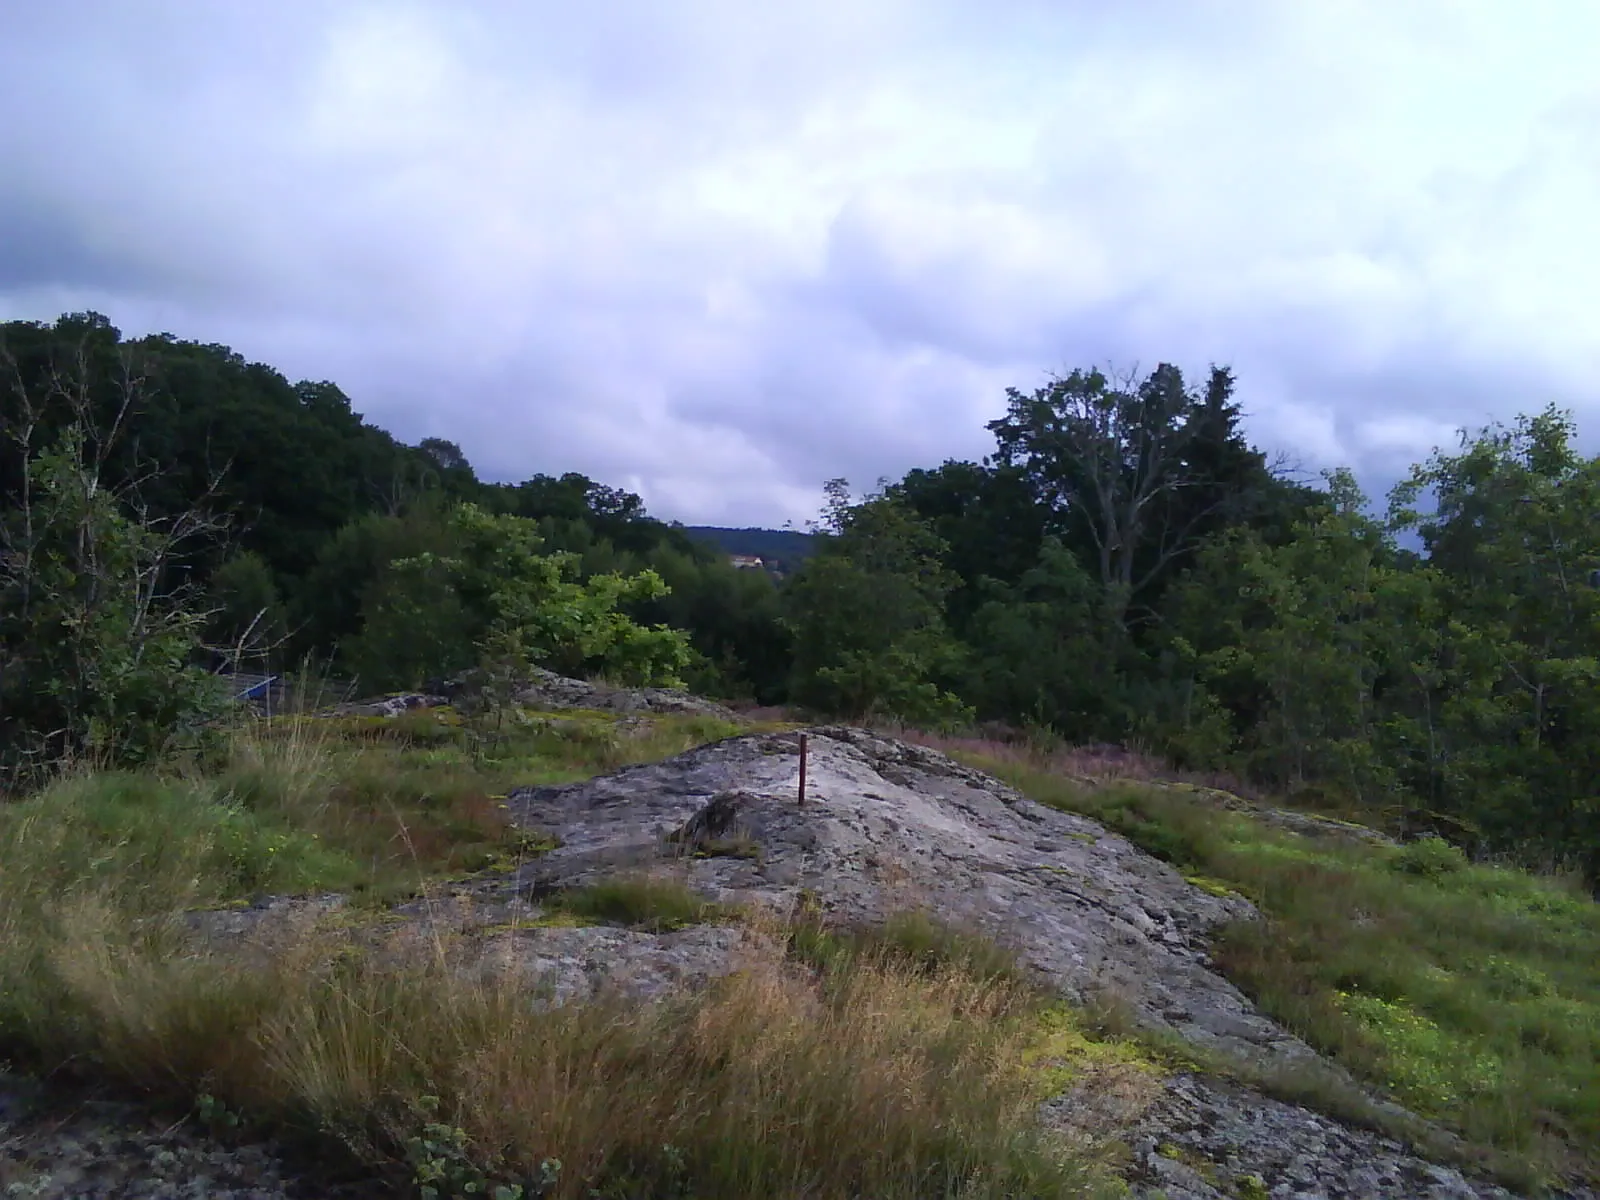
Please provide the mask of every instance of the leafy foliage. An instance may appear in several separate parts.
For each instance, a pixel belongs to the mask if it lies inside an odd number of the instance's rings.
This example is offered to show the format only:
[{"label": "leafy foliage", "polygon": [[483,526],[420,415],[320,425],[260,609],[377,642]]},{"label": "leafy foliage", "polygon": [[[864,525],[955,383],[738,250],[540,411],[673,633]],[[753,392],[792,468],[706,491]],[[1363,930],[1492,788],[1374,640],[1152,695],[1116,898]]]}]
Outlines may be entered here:
[{"label": "leafy foliage", "polygon": [[[1600,883],[1600,524],[1600,462],[1577,454],[1571,418],[1554,410],[1468,435],[1418,466],[1379,520],[1345,471],[1312,488],[1289,482],[1243,437],[1232,372],[1215,366],[1198,389],[1169,363],[1140,378],[1077,369],[1027,393],[1010,388],[991,459],[918,469],[858,500],[835,480],[815,532],[685,530],[651,518],[639,497],[571,472],[482,482],[458,444],[436,437],[410,448],[363,421],[333,383],[289,380],[224,348],[160,336],[128,341],[103,317],[90,313],[0,328],[10,378],[0,422],[29,448],[0,463],[0,510],[7,533],[5,711],[9,760],[90,753],[155,756],[200,718],[200,641],[269,672],[308,655],[385,689],[476,668],[506,687],[529,664],[625,681],[682,682],[708,694],[843,716],[948,726],[979,720],[1026,726],[1038,737],[1145,745],[1195,769],[1228,769],[1312,805],[1357,811],[1406,835],[1438,833],[1471,853],[1579,869]],[[733,542],[783,556],[783,574],[735,570],[726,559]],[[206,505],[236,517],[228,529],[190,519]],[[36,500],[56,525],[29,527],[21,513]],[[76,527],[102,557],[77,562]],[[75,478],[58,455],[95,467]]]},{"label": "leafy foliage", "polygon": [[[218,610],[204,632],[210,642],[237,648],[241,633],[269,671],[309,656],[325,661],[362,634],[363,608],[377,580],[399,558],[447,551],[448,511],[459,502],[534,523],[547,551],[578,555],[569,577],[632,576],[671,558],[670,585],[683,599],[636,590],[618,596],[619,607],[644,626],[670,623],[690,636],[697,685],[720,695],[754,694],[779,701],[788,671],[787,645],[770,580],[731,570],[722,554],[647,514],[639,497],[575,474],[535,474],[515,485],[480,482],[459,445],[437,437],[410,448],[363,420],[332,382],[289,381],[266,365],[247,362],[228,348],[159,336],[128,340],[100,314],[80,312],[51,323],[11,322],[0,327],[10,377],[0,392],[0,430],[30,429],[34,448],[53,445],[71,421],[80,419],[99,457],[104,485],[122,493],[136,484],[143,517],[157,523],[178,519],[205,496],[211,510],[233,515],[230,530],[213,529],[190,544],[186,580],[208,590],[207,605]],[[0,461],[0,512],[18,505],[24,480],[21,459]],[[436,622],[423,633],[433,658],[471,643]],[[82,411],[37,403],[66,377],[81,391]],[[96,439],[116,427],[122,431],[101,450]]]},{"label": "leafy foliage", "polygon": [[[1247,530],[1235,530],[1207,544],[1195,569],[1175,592],[1167,629],[1176,672],[1226,711],[1233,736],[1209,765],[1228,765],[1292,792],[1330,786],[1359,804],[1385,811],[1398,830],[1444,833],[1478,852],[1512,853],[1531,863],[1569,863],[1600,879],[1600,824],[1592,786],[1599,760],[1600,594],[1589,581],[1600,560],[1600,537],[1592,517],[1600,504],[1600,462],[1581,460],[1571,448],[1571,422],[1554,411],[1463,439],[1458,454],[1437,453],[1394,492],[1386,526],[1363,514],[1364,502],[1347,473],[1330,475],[1328,499],[1276,546]],[[1397,549],[1396,533],[1419,532],[1428,554],[1424,561]],[[1431,512],[1415,507],[1424,494],[1434,500]]]},{"label": "leafy foliage", "polygon": [[206,633],[208,643],[224,648],[234,661],[242,662],[254,659],[264,662],[289,639],[288,612],[270,567],[260,555],[250,551],[243,551],[222,563],[209,579],[206,594],[206,605],[209,611]]},{"label": "leafy foliage", "polygon": [[125,497],[102,482],[100,456],[82,423],[68,424],[48,449],[33,454],[30,441],[36,427],[30,420],[16,436],[22,462],[17,506],[0,516],[0,781],[33,782],[67,762],[86,760],[116,766],[156,760],[215,713],[220,698],[203,671],[193,666],[204,618],[167,579],[182,541],[199,525],[196,519],[159,523],[139,520]]},{"label": "leafy foliage", "polygon": [[844,480],[830,482],[828,524],[816,555],[805,564],[785,593],[796,649],[793,680],[794,699],[819,710],[857,717],[872,715],[937,724],[962,720],[966,708],[943,683],[953,677],[959,650],[945,627],[942,608],[952,580],[938,560],[944,544],[897,498],[879,494],[853,506]]},{"label": "leafy foliage", "polygon": [[452,548],[447,552],[429,550],[390,561],[382,570],[363,601],[364,626],[349,650],[352,661],[366,666],[371,682],[414,687],[427,678],[472,667],[475,657],[516,664],[538,663],[569,675],[600,673],[628,684],[676,685],[689,656],[685,635],[663,627],[638,626],[619,606],[660,598],[667,590],[659,576],[648,570],[628,578],[616,573],[576,580],[577,556],[570,553],[543,554],[536,524],[526,518],[492,513],[465,503],[445,515],[444,542]]},{"label": "leafy foliage", "polygon": [[1084,550],[1105,594],[1107,613],[1123,627],[1147,614],[1163,584],[1189,560],[1202,539],[1242,509],[1240,500],[1270,483],[1262,457],[1245,443],[1237,428],[1238,410],[1231,400],[1234,382],[1230,371],[1214,367],[1203,394],[1187,389],[1180,369],[1165,363],[1140,382],[1130,378],[1115,383],[1098,370],[1072,372],[1027,395],[1008,388],[1009,413],[988,425],[997,438],[999,461],[1020,468],[1039,502],[1052,514],[1052,525]]},{"label": "leafy foliage", "polygon": [[1215,960],[1262,1008],[1322,1051],[1420,1114],[1458,1129],[1519,1192],[1533,1193],[1560,1176],[1591,1181],[1600,1175],[1600,906],[1565,882],[1502,867],[1470,864],[1458,848],[1427,837],[1397,849],[1287,831],[1219,807],[1215,799],[1193,789],[1122,781],[1091,788],[1033,763],[1007,763],[967,756],[1042,802],[1100,820],[1151,853],[1249,897],[1263,915],[1221,928],[1215,943]]},{"label": "leafy foliage", "polygon": [[747,555],[761,558],[767,570],[783,574],[791,573],[814,551],[814,539],[810,533],[792,529],[773,530],[757,528],[728,528],[712,526],[685,526],[683,532],[694,540],[715,547],[725,555]]}]

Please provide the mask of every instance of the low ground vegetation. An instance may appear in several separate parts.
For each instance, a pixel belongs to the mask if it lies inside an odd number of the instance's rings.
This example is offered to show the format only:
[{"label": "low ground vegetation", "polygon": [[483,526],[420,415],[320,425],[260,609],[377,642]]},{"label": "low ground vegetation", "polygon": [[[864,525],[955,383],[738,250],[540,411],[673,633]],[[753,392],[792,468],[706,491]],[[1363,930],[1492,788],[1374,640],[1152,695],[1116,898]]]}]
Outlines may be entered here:
[{"label": "low ground vegetation", "polygon": [[[495,799],[512,783],[557,782],[675,752],[735,730],[700,718],[656,718],[644,726],[597,714],[530,714],[494,737],[445,710],[390,719],[289,717],[243,724],[217,760],[168,769],[74,774],[0,811],[0,1055],[35,1071],[109,1078],[226,1130],[292,1132],[328,1160],[440,1196],[1082,1196],[1117,1192],[1106,1149],[1052,1138],[1035,1123],[1034,1108],[1079,1062],[1092,1068],[1069,1016],[1029,989],[998,950],[911,913],[876,931],[831,931],[800,913],[793,924],[765,925],[770,949],[706,992],[643,1005],[617,997],[541,1010],[513,980],[462,974],[445,933],[400,960],[367,953],[355,931],[384,903],[541,852],[538,835],[512,830]],[[275,894],[330,892],[362,897],[372,906],[308,928],[264,957],[198,950],[184,915]],[[703,920],[763,919],[710,906],[668,880],[624,878],[550,898],[560,919],[667,930]]]},{"label": "low ground vegetation", "polygon": [[640,497],[572,473],[507,484],[480,481],[459,446],[437,437],[409,447],[362,419],[332,382],[294,382],[219,345],[123,334],[98,313],[0,325],[0,787],[35,781],[63,757],[144,762],[187,742],[211,709],[204,669],[224,659],[270,674],[309,657],[360,678],[362,692],[409,687],[494,662],[635,682],[685,683],[704,696],[806,706],[830,719],[899,719],[951,731],[976,720],[1031,725],[1074,741],[1146,745],[1190,769],[1231,772],[1299,802],[1383,808],[1386,821],[1533,867],[1575,868],[1600,889],[1600,814],[1591,785],[1599,746],[1600,458],[1583,455],[1572,414],[1546,407],[1432,450],[1381,503],[1369,502],[1346,469],[1296,483],[1247,440],[1231,370],[1073,371],[1027,391],[1008,389],[989,458],[915,469],[861,497],[836,478],[809,533],[776,533],[792,571],[738,571],[723,550],[647,513]]},{"label": "low ground vegetation", "polygon": [[[1575,876],[1539,876],[1492,862],[1472,863],[1455,845],[1427,837],[1391,849],[1352,839],[1309,837],[1221,808],[1208,788],[1153,780],[1147,761],[1112,762],[1085,753],[925,736],[1042,801],[1098,820],[1208,888],[1233,890],[1254,902],[1267,918],[1223,928],[1214,949],[1217,966],[1268,1012],[1319,1050],[1412,1111],[1460,1133],[1473,1156],[1524,1186],[1562,1176],[1600,1177],[1600,909]],[[1357,1119],[1384,1122],[1313,1079],[1259,1081]]]},{"label": "low ground vegetation", "polygon": [[[625,877],[545,897],[545,921],[667,931],[706,921],[752,921],[773,936],[740,972],[701,994],[641,1006],[618,998],[542,1012],[511,981],[463,976],[446,933],[399,963],[367,954],[352,930],[382,919],[386,905],[547,851],[550,838],[507,821],[504,794],[515,785],[568,782],[737,733],[741,727],[705,717],[525,712],[468,719],[446,708],[388,718],[289,716],[241,721],[220,750],[155,769],[73,773],[0,811],[0,1054],[39,1072],[76,1071],[119,1080],[165,1105],[224,1113],[241,1128],[289,1131],[345,1165],[439,1194],[658,1195],[1114,1195],[1116,1140],[1061,1142],[1036,1125],[1036,1103],[1083,1071],[1248,1070],[1136,1032],[1114,1007],[1075,1013],[1035,993],[1003,950],[912,912],[875,929],[834,929],[802,906],[786,924],[708,903],[667,878]],[[1210,889],[1242,893],[1268,917],[1220,931],[1217,964],[1269,1012],[1360,1078],[1464,1140],[1430,1150],[1475,1162],[1522,1186],[1600,1172],[1600,911],[1574,882],[1478,863],[1436,838],[1390,848],[1276,830],[1129,755],[923,736],[1050,804],[1094,817]],[[185,914],[280,894],[350,895],[355,907],[261,959],[196,952]],[[1251,1079],[1251,1083],[1405,1137],[1420,1133],[1330,1080]]]}]

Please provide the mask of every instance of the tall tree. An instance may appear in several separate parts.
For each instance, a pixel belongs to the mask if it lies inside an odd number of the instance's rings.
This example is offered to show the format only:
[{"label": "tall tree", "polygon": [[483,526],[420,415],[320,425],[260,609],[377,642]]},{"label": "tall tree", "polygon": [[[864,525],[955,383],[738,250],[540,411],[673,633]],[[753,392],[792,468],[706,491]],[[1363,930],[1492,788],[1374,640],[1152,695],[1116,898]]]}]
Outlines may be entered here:
[{"label": "tall tree", "polygon": [[348,660],[378,686],[417,686],[427,677],[455,673],[488,658],[513,673],[534,662],[568,675],[602,674],[623,683],[676,686],[689,654],[685,634],[659,626],[642,626],[627,615],[625,605],[663,595],[666,586],[654,571],[578,578],[574,555],[544,552],[534,521],[460,503],[444,514],[444,550],[424,550],[387,562],[362,597],[362,629],[348,644]]},{"label": "tall tree", "polygon": [[1393,494],[1394,527],[1418,532],[1445,584],[1439,670],[1444,683],[1439,723],[1450,750],[1439,765],[1438,790],[1494,844],[1523,846],[1581,858],[1592,878],[1600,878],[1600,691],[1600,592],[1592,585],[1600,564],[1600,458],[1584,459],[1574,448],[1571,416],[1554,408],[1462,438],[1458,453],[1435,452]]},{"label": "tall tree", "polygon": [[695,691],[731,698],[747,697],[766,704],[779,703],[785,698],[790,662],[790,634],[783,624],[778,589],[768,572],[736,569],[725,555],[708,546],[697,546],[691,555],[665,542],[644,555],[633,557],[638,566],[655,570],[671,590],[667,593],[628,610],[641,623],[660,624],[687,631],[700,659],[688,680]]},{"label": "tall tree", "polygon": [[[122,415],[121,434],[108,446],[103,462],[107,485],[122,486],[135,482],[152,517],[174,517],[215,487],[216,505],[233,516],[234,543],[217,542],[197,561],[202,573],[219,564],[233,550],[255,551],[268,563],[280,583],[309,569],[323,541],[351,519],[378,506],[404,464],[418,461],[418,453],[364,422],[341,391],[330,382],[291,383],[272,368],[246,360],[226,347],[183,341],[164,334],[129,341],[101,314],[68,314],[52,324],[14,322],[0,326],[0,342],[13,364],[22,389],[33,394],[69,372],[82,380],[92,437]],[[16,388],[0,395],[0,426],[18,421]],[[0,499],[14,498],[20,479],[14,467],[0,475]],[[60,433],[66,419],[56,413],[36,431],[45,442]]]},{"label": "tall tree", "polygon": [[1083,548],[1105,596],[1106,611],[1115,625],[1125,630],[1149,618],[1160,589],[1189,561],[1205,536],[1226,523],[1231,508],[1272,481],[1262,456],[1247,445],[1238,427],[1239,412],[1232,400],[1234,381],[1228,368],[1214,367],[1203,392],[1188,391],[1179,368],[1164,363],[1140,382],[1132,374],[1114,382],[1099,370],[1075,370],[1028,395],[1008,388],[1008,414],[988,425],[997,438],[1000,463],[1021,468],[1067,545]]},{"label": "tall tree", "polygon": [[[1381,525],[1365,514],[1365,500],[1349,471],[1329,472],[1327,501],[1298,525],[1287,543],[1271,545],[1249,527],[1236,527],[1206,545],[1196,568],[1173,591],[1166,636],[1209,693],[1226,707],[1238,737],[1228,764],[1286,791],[1303,790],[1310,782],[1334,782],[1365,800],[1393,793],[1396,780],[1377,755],[1376,736],[1381,724],[1376,688],[1396,653],[1386,607],[1397,571],[1393,549]],[[1209,705],[1196,710],[1201,719],[1210,719]]]},{"label": "tall tree", "polygon": [[1014,584],[988,577],[980,581],[979,602],[963,634],[969,650],[961,693],[984,718],[1027,722],[1076,740],[1097,741],[1122,737],[1128,729],[1128,714],[1123,706],[1126,663],[1117,661],[1121,644],[1102,629],[1103,609],[1099,587],[1074,555],[1053,538],[1047,538],[1034,563]]},{"label": "tall tree", "polygon": [[168,517],[152,514],[135,487],[117,481],[107,464],[121,449],[140,387],[132,356],[123,357],[121,404],[106,421],[98,419],[95,365],[88,351],[44,375],[30,378],[15,358],[0,351],[0,384],[9,399],[0,447],[13,491],[0,508],[0,789],[35,781],[62,765],[78,761],[117,765],[155,760],[219,708],[220,697],[197,662],[204,618],[193,602],[195,590],[180,567],[191,544],[214,538],[222,523],[196,508]]}]

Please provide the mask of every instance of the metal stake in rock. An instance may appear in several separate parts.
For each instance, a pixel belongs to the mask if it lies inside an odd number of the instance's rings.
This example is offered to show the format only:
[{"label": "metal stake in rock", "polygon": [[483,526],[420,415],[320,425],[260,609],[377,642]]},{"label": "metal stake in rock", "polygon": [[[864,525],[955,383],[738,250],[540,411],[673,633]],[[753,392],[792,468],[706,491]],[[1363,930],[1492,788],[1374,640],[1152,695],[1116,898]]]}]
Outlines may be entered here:
[{"label": "metal stake in rock", "polygon": [[804,805],[806,796],[807,759],[808,755],[808,741],[806,733],[800,733],[799,738],[799,772],[798,801],[800,805]]}]

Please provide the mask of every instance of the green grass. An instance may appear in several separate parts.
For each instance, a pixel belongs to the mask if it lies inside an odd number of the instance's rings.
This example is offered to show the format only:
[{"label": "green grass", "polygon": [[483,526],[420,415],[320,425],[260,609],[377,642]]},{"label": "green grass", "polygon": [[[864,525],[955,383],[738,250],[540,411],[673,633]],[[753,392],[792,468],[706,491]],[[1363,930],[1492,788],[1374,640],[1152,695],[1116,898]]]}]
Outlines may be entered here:
[{"label": "green grass", "polygon": [[314,831],[300,828],[256,807],[220,781],[167,779],[124,772],[67,779],[28,799],[0,807],[0,856],[9,874],[27,874],[8,893],[21,891],[40,899],[87,889],[102,890],[120,905],[141,911],[166,907],[175,896],[191,904],[221,903],[265,892],[297,892],[354,887],[364,871],[346,850],[326,842]]},{"label": "green grass", "polygon": [[733,911],[700,896],[678,881],[645,876],[629,877],[625,876],[601,881],[587,886],[560,891],[543,900],[544,908],[592,922],[623,925],[657,933],[674,931],[692,925],[733,918]]},{"label": "green grass", "polygon": [[[447,713],[413,713],[394,720],[285,718],[243,726],[218,761],[160,772],[74,776],[0,812],[0,1057],[39,1072],[79,1074],[141,1090],[159,1104],[263,1131],[303,1135],[393,1182],[399,1195],[430,1179],[447,1196],[514,1184],[547,1196],[846,1197],[1073,1197],[1117,1194],[1099,1157],[1046,1135],[1034,1122],[1043,1073],[1036,997],[1004,970],[1000,952],[911,914],[890,923],[875,948],[863,935],[825,971],[797,970],[790,938],[756,939],[740,971],[704,992],[645,1003],[606,998],[592,1004],[536,1007],[516,978],[456,970],[474,944],[447,933],[377,956],[365,949],[384,921],[357,909],[247,955],[194,944],[184,914],[270,894],[337,891],[380,902],[461,874],[543,852],[549,839],[511,828],[502,799],[511,786],[569,781],[739,732],[725,723],[672,716],[637,723],[599,714],[535,715],[493,730]],[[736,915],[669,880],[628,878],[564,892],[549,900],[554,916],[662,931]]]},{"label": "green grass", "polygon": [[[184,1106],[200,1097],[269,1127],[333,1134],[376,1170],[532,1185],[547,1158],[563,1160],[554,1195],[851,1196],[1099,1195],[1098,1159],[1042,1137],[1030,1115],[1044,1088],[1084,1070],[1138,1091],[1163,1068],[1240,1069],[1119,1026],[1114,1012],[1063,1021],[1027,987],[1005,949],[920,913],[899,913],[877,929],[829,929],[807,910],[774,941],[779,951],[701,996],[537,1013],[510,984],[460,978],[443,953],[380,965],[331,925],[255,963],[192,953],[181,914],[270,894],[340,892],[380,903],[465,873],[511,865],[553,844],[508,822],[503,795],[514,786],[572,781],[740,732],[702,718],[533,713],[491,728],[444,711],[385,719],[289,717],[242,727],[218,761],[164,772],[77,775],[0,810],[0,1054],[48,1071],[71,1064]],[[1220,930],[1215,961],[1271,1014],[1378,1089],[1462,1134],[1476,1158],[1513,1180],[1600,1177],[1600,908],[1561,882],[1471,863],[1437,843],[1387,850],[1273,830],[1189,793],[1129,781],[1088,788],[1020,762],[975,761],[1047,803],[1100,819],[1210,890],[1248,896],[1268,917]],[[625,878],[551,896],[553,916],[664,931],[735,916],[670,880]],[[1274,1092],[1404,1136],[1423,1136],[1325,1077],[1251,1079]]]},{"label": "green grass", "polygon": [[1184,872],[1250,897],[1267,917],[1221,929],[1214,948],[1217,965],[1267,1011],[1316,1047],[1415,1112],[1456,1131],[1503,1175],[1520,1180],[1600,1179],[1600,906],[1567,882],[1498,867],[1472,865],[1443,844],[1422,842],[1397,850],[1308,837],[1271,828],[1178,791],[1125,782],[1092,789],[1016,763],[977,761],[1044,803],[1093,817]]},{"label": "green grass", "polygon": [[615,718],[592,716],[557,721],[537,715],[502,732],[484,732],[446,711],[408,713],[396,719],[287,717],[246,723],[233,733],[226,753],[206,769],[175,766],[166,772],[75,774],[26,799],[0,806],[0,850],[14,903],[92,889],[121,911],[146,913],[248,900],[263,894],[337,891],[381,902],[412,894],[430,881],[513,864],[552,845],[544,834],[515,828],[508,818],[503,794],[514,786],[570,782],[634,762],[653,761],[740,731],[727,723],[695,717],[660,717],[641,727],[623,728]]},{"label": "green grass", "polygon": [[21,801],[0,805],[0,1040],[48,1045],[58,1036],[60,989],[9,987],[8,979],[55,977],[46,964],[53,947],[74,942],[76,922],[104,925],[111,943],[136,942],[154,954],[181,953],[182,939],[173,914],[251,901],[264,895],[342,893],[365,905],[384,905],[466,872],[513,865],[552,846],[549,837],[511,825],[502,796],[511,785],[580,779],[624,762],[662,757],[737,731],[722,723],[672,716],[626,730],[614,719],[591,715],[558,721],[538,715],[500,731],[486,731],[444,710],[409,713],[395,719],[290,717],[245,721],[233,731],[224,755],[205,766],[174,764],[166,771],[73,774]]},{"label": "green grass", "polygon": [[445,712],[414,711],[395,718],[286,718],[264,724],[237,741],[233,760],[219,778],[252,806],[345,850],[367,873],[353,890],[382,901],[413,892],[428,879],[506,867],[549,846],[537,833],[513,829],[505,814],[503,795],[513,787],[574,782],[633,763],[658,760],[740,731],[735,725],[699,717],[661,717],[639,726],[626,726],[613,715],[530,714],[499,729],[488,729]]},{"label": "green grass", "polygon": [[912,970],[927,972],[956,970],[977,979],[1018,986],[1027,983],[1013,953],[979,933],[949,924],[919,909],[892,913],[881,924],[836,926],[823,921],[804,902],[788,933],[791,952],[800,960],[824,972],[864,959],[890,959]]},{"label": "green grass", "polygon": [[512,980],[471,981],[430,956],[395,965],[307,941],[269,965],[247,967],[214,959],[157,958],[105,924],[86,922],[51,954],[55,1050],[90,1072],[133,1081],[180,1107],[200,1096],[260,1129],[301,1128],[336,1138],[399,1184],[420,1141],[427,1166],[504,1185],[530,1185],[546,1162],[560,1161],[556,1195],[751,1197],[1075,1197],[1116,1194],[1094,1164],[1031,1123],[1039,1088],[1029,996],[952,970],[928,973],[863,956],[838,969],[821,988],[775,958],[757,962],[702,993],[651,1003],[611,1000],[541,1009]]}]

